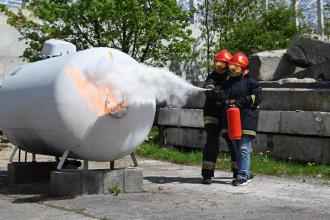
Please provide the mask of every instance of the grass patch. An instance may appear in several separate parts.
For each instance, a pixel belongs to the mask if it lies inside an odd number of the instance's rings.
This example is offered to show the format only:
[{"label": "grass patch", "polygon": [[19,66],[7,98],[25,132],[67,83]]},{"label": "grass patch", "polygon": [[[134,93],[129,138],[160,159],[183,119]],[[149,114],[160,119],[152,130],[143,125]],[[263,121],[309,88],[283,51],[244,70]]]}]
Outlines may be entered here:
[{"label": "grass patch", "polygon": [[120,192],[121,194],[123,190],[122,190],[120,186],[117,185],[113,187],[108,189],[107,192],[112,194],[116,196],[120,194]]},{"label": "grass patch", "polygon": [[[290,159],[280,159],[269,156],[268,152],[264,153],[255,153],[251,152],[251,171],[255,173],[279,176],[302,176],[315,177],[330,180],[330,165],[313,163],[311,162],[301,162]],[[143,143],[136,151],[138,155],[150,158],[167,161],[180,164],[195,165],[201,166],[202,156],[202,152],[199,150],[190,151],[188,152],[173,148],[162,147],[157,140],[157,131],[153,130],[149,135],[148,140]],[[217,161],[216,168],[219,169],[230,171],[231,163],[229,154],[223,154],[222,152]]]}]

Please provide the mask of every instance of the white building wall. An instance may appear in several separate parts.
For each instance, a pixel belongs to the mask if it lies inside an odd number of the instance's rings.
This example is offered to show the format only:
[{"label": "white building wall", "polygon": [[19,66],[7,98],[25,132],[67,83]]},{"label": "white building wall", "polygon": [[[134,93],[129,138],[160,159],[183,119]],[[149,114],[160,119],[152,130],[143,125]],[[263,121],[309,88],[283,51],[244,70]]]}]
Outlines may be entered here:
[{"label": "white building wall", "polygon": [[26,47],[25,43],[23,41],[19,41],[18,39],[20,35],[18,31],[14,28],[7,24],[7,19],[5,15],[0,13],[0,85],[2,85],[3,81],[6,76],[11,74],[14,70],[18,68],[24,64],[23,59],[19,58],[23,53],[23,52]]}]

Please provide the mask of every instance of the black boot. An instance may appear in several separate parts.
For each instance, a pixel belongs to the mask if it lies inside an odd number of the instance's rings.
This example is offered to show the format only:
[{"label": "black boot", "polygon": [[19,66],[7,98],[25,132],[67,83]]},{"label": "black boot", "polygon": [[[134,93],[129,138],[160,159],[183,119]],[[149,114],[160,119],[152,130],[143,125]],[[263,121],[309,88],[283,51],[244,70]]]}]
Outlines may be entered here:
[{"label": "black boot", "polygon": [[203,177],[202,182],[202,184],[210,185],[212,182],[211,178],[209,178]]}]

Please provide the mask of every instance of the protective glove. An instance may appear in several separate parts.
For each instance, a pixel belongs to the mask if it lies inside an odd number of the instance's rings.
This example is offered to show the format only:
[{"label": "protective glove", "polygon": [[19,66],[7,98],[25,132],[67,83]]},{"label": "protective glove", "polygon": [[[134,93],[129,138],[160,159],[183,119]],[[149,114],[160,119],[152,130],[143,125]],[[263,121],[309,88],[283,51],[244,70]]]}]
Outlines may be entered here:
[{"label": "protective glove", "polygon": [[208,90],[205,91],[205,94],[207,98],[216,99],[218,96],[218,91],[213,85],[213,89],[210,85],[208,89]]},{"label": "protective glove", "polygon": [[238,107],[246,107],[251,105],[252,100],[251,96],[242,96],[240,99],[236,100],[228,100],[227,103],[229,105],[234,105]]},{"label": "protective glove", "polygon": [[237,101],[237,105],[240,107],[247,107],[251,105],[252,101],[252,100],[251,96],[244,96],[242,97]]},{"label": "protective glove", "polygon": [[216,84],[214,80],[210,79],[206,81],[204,85],[204,88],[208,89],[206,88],[210,88],[214,89]]},{"label": "protective glove", "polygon": [[218,90],[217,101],[221,103],[225,102],[227,100],[227,96],[225,92],[223,90],[219,89]]},{"label": "protective glove", "polygon": [[206,97],[208,98],[215,99],[217,96],[217,94],[215,90],[216,89],[215,85],[215,81],[214,81],[211,79],[210,79],[206,81],[204,87],[206,89],[207,89],[205,92]]}]

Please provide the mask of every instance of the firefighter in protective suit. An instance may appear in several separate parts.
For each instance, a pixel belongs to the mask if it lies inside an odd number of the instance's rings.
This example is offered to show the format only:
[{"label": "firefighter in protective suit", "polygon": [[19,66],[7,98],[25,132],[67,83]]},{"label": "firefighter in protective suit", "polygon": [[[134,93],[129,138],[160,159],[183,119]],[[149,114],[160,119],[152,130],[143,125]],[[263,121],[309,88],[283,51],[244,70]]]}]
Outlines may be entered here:
[{"label": "firefighter in protective suit", "polygon": [[[216,161],[219,153],[219,149],[218,142],[223,123],[220,121],[224,118],[223,114],[226,114],[225,109],[225,103],[223,102],[225,99],[224,94],[221,88],[228,79],[228,61],[231,60],[232,56],[227,50],[221,50],[214,59],[214,70],[207,78],[205,82],[204,88],[208,89],[205,93],[206,97],[203,114],[204,118],[204,126],[207,136],[207,142],[203,150],[203,154],[202,171],[201,173],[203,178],[202,181],[203,184],[211,184],[211,179],[214,175]],[[232,170],[234,173],[234,177],[236,177],[238,167],[236,161],[235,153],[232,146],[232,142],[229,140],[228,136],[225,137],[231,156],[232,166]]]},{"label": "firefighter in protective suit", "polygon": [[[240,111],[240,117],[242,133],[242,140],[232,141],[235,151],[238,164],[238,171],[236,179],[232,182],[234,186],[244,185],[250,181],[252,177],[250,170],[250,155],[251,141],[256,135],[258,123],[259,109],[259,105],[262,100],[262,91],[258,82],[248,75],[248,71],[249,59],[241,52],[237,52],[229,62],[228,68],[229,70],[229,78],[222,88],[224,92],[225,102],[227,103],[226,108],[233,106],[239,107]],[[227,121],[226,114],[223,114],[224,118],[221,120],[224,122],[223,127],[224,131],[227,127]]]}]

